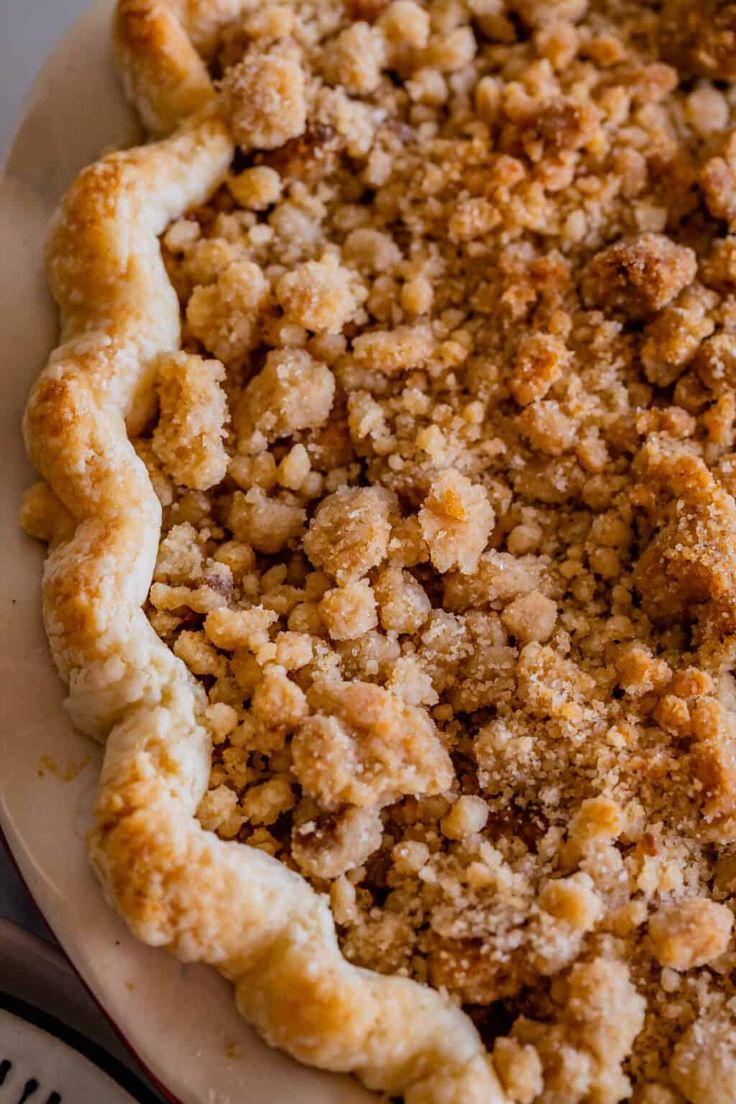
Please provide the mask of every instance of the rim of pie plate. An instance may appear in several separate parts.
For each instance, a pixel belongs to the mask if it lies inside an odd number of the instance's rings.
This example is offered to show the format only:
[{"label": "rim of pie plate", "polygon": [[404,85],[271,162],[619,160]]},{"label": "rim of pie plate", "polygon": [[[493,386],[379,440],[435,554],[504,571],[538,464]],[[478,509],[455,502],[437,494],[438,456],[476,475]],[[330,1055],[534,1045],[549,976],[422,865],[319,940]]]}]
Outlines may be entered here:
[{"label": "rim of pie plate", "polygon": [[52,665],[40,617],[39,588],[44,551],[17,530],[17,504],[34,476],[25,456],[19,428],[29,388],[56,340],[56,313],[42,277],[42,251],[50,215],[78,171],[111,146],[129,146],[139,138],[139,129],[120,93],[114,71],[110,32],[111,2],[96,3],[58,44],[40,73],[27,100],[0,178],[0,248],[7,274],[0,303],[0,346],[4,384],[0,416],[4,443],[5,492],[1,497],[0,604],[5,620],[0,657],[5,692],[0,699],[0,826],[20,873],[43,916],[82,979],[130,1048],[170,1098],[185,1104],[227,1104],[245,1097],[250,1104],[287,1100],[292,1104],[364,1104],[376,1098],[350,1078],[306,1068],[264,1044],[236,1012],[227,983],[207,967],[187,966],[137,941],[104,899],[89,865],[86,850],[101,756],[91,741],[75,732],[63,711],[64,690]]}]

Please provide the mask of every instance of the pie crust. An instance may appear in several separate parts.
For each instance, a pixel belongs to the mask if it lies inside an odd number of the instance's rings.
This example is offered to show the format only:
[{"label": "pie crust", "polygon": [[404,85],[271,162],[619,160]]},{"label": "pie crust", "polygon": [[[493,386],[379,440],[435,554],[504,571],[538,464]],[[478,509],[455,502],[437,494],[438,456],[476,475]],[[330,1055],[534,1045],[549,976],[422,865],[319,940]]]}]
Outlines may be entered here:
[{"label": "pie crust", "polygon": [[[117,0],[115,35],[124,88],[156,143],[109,155],[83,172],[61,204],[50,233],[46,268],[61,318],[61,341],[31,393],[24,426],[29,455],[44,480],[26,496],[24,527],[50,545],[43,580],[44,622],[75,725],[107,743],[89,853],[106,895],[141,941],[216,968],[235,985],[238,1009],[268,1042],[310,1065],[355,1073],[367,1087],[418,1104],[615,1104],[736,1103],[732,940],[736,827],[736,553],[736,222],[736,112],[733,5],[667,0],[657,11],[631,0],[458,0],[393,0],[344,0],[349,17],[312,86],[273,29],[289,5],[238,0]],[[355,191],[335,217],[341,243],[299,264],[270,256],[268,277],[236,248],[239,234],[268,257],[268,210],[288,188],[317,196],[337,141],[332,125],[307,123],[306,101],[322,78],[350,166],[361,159],[366,127],[380,126],[395,82],[433,158],[411,162],[401,185],[418,204],[393,240],[385,156],[366,171],[377,212]],[[230,530],[276,581],[258,600],[188,608],[205,622],[180,616],[181,587],[160,583],[162,551],[173,530],[160,482],[211,490],[225,480],[229,514],[210,546]],[[438,929],[417,909],[399,966],[379,949],[351,944],[330,893],[418,897],[439,882]],[[242,741],[295,704],[286,759],[272,769],[268,745],[251,790],[221,764],[237,715]],[[225,283],[262,304],[279,339],[261,364],[258,325],[219,323]],[[313,451],[339,452],[348,423],[378,477],[336,463],[301,500]],[[309,636],[355,681],[298,681]],[[297,787],[315,824],[293,819],[290,852],[265,828],[235,842],[244,821],[270,826],[294,808]],[[225,669],[244,700],[265,685],[261,723],[209,693]],[[405,258],[413,216],[415,237],[443,239],[424,269]],[[202,235],[205,276],[189,278],[176,257]],[[386,141],[396,162],[416,134],[398,121]],[[227,388],[234,407],[231,458],[225,450]],[[218,70],[230,27],[241,54]],[[451,141],[436,135],[445,102],[449,107]],[[229,826],[221,795],[246,813]],[[508,1037],[492,1009],[518,1016]],[[470,1015],[495,1035],[491,1056]],[[400,474],[420,451],[415,484]],[[247,52],[262,32],[266,61]],[[349,397],[335,412],[335,379]]]},{"label": "pie crust", "polygon": [[[492,1104],[505,1098],[472,1021],[439,993],[405,978],[381,976],[348,964],[338,948],[330,907],[304,880],[266,854],[205,832],[194,817],[209,777],[209,737],[198,718],[194,679],[156,635],[143,612],[158,548],[162,510],[144,466],[128,440],[151,416],[156,358],[180,346],[179,304],[160,258],[159,237],[170,222],[206,199],[224,179],[235,149],[226,127],[205,105],[213,92],[203,79],[202,65],[174,13],[180,5],[154,2],[120,3],[123,71],[145,121],[164,133],[182,121],[181,129],[156,144],[110,155],[82,172],[55,215],[47,250],[47,277],[61,313],[61,341],[30,394],[23,430],[30,458],[54,495],[40,488],[25,511],[34,517],[35,533],[51,544],[43,579],[43,616],[54,660],[69,689],[67,708],[77,727],[107,741],[89,853],[106,895],[141,941],[171,950],[181,961],[210,963],[233,983],[239,1010],[267,1041],[306,1063],[328,1070],[353,1072],[371,1089],[403,1095],[408,1104]],[[209,29],[242,6],[204,1],[186,7]],[[181,100],[178,82],[192,68],[194,94]],[[190,110],[205,101],[204,113],[189,119]]]}]

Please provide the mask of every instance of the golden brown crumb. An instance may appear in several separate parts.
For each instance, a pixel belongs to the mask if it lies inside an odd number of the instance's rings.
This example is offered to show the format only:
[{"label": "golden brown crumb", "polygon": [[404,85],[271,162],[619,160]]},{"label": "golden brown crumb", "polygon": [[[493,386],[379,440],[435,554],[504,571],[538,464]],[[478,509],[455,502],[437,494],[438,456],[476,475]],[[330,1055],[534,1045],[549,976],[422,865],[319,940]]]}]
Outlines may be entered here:
[{"label": "golden brown crumb", "polygon": [[449,839],[458,840],[482,830],[488,820],[489,810],[486,802],[480,797],[468,795],[462,795],[441,822],[442,832]]},{"label": "golden brown crumb", "polygon": [[429,13],[415,0],[396,0],[386,6],[379,19],[379,25],[389,43],[405,48],[420,49],[425,47],[429,39],[431,24]]},{"label": "golden brown crumb", "polygon": [[209,830],[218,832],[224,839],[233,838],[239,830],[244,819],[238,808],[238,796],[236,792],[223,784],[209,790],[200,803],[198,810],[198,816],[203,826]]},{"label": "golden brown crumb", "polygon": [[563,343],[558,336],[541,334],[524,334],[519,341],[514,372],[510,384],[511,393],[520,404],[525,405],[535,400],[542,399],[563,372],[569,356]]},{"label": "golden brown crumb", "polygon": [[280,175],[272,168],[266,165],[257,165],[245,170],[239,174],[228,179],[228,187],[236,201],[244,208],[259,211],[264,210],[279,200],[282,190]]},{"label": "golden brown crumb", "polygon": [[733,914],[727,907],[707,899],[693,898],[663,906],[649,920],[649,933],[657,960],[664,966],[679,970],[686,970],[706,964],[724,953],[728,945],[733,925]]},{"label": "golden brown crumb", "polygon": [[452,468],[440,474],[432,485],[419,515],[423,536],[429,548],[433,566],[442,574],[456,567],[464,574],[471,574],[475,571],[493,525],[495,515],[483,487],[474,485],[464,476]]},{"label": "golden brown crumb", "polygon": [[360,365],[391,375],[421,366],[432,352],[433,344],[430,332],[424,327],[398,327],[392,331],[371,331],[356,338],[353,344],[353,354]]},{"label": "golden brown crumb", "polygon": [[377,624],[376,601],[369,583],[364,580],[347,581],[344,586],[327,591],[319,604],[319,613],[332,639],[338,641],[354,639],[374,628]]},{"label": "golden brown crumb", "polygon": [[407,571],[397,567],[388,567],[378,575],[375,585],[375,591],[380,611],[381,626],[386,630],[406,634],[418,632],[430,613],[431,603],[420,583]]},{"label": "golden brown crumb", "polygon": [[357,306],[349,284],[349,273],[340,267],[334,255],[329,255],[321,261],[310,261],[283,275],[276,285],[276,298],[283,309],[286,319],[313,332],[340,333]]},{"label": "golden brown crumb", "polygon": [[734,1044],[734,1023],[728,1014],[716,1012],[697,1021],[684,1033],[673,1054],[670,1068],[673,1082],[682,1092],[687,1100],[701,1104],[730,1104],[736,1098],[734,1092],[736,1069],[736,1048]]},{"label": "golden brown crumb", "polygon": [[695,4],[690,0],[667,0],[664,6],[663,45],[668,57],[685,73],[723,80],[736,80],[736,6],[727,0],[708,0],[704,3]]},{"label": "golden brown crumb", "polygon": [[269,441],[291,435],[294,431],[317,428],[327,420],[333,402],[335,387],[333,374],[327,366],[311,357],[307,352],[299,349],[283,349],[268,353],[264,368],[251,381],[244,391],[234,419],[235,428],[240,438],[249,438],[256,430]]},{"label": "golden brown crumb", "polygon": [[258,343],[261,317],[268,298],[268,284],[258,266],[248,261],[234,261],[218,274],[215,283],[195,288],[187,307],[187,321],[192,334],[222,361],[230,361],[250,352]]},{"label": "golden brown crumb", "polygon": [[505,1090],[516,1104],[531,1104],[542,1092],[544,1088],[541,1063],[537,1052],[534,1047],[521,1045],[514,1039],[501,1036],[495,1040],[493,1051],[493,1061]]},{"label": "golden brown crumb", "polygon": [[720,152],[706,161],[700,172],[700,183],[708,209],[715,218],[723,219],[730,224],[736,217],[736,143],[733,132],[730,132]]},{"label": "golden brown crumb", "polygon": [[268,629],[277,619],[277,615],[272,611],[256,607],[248,610],[232,610],[225,608],[216,609],[208,614],[205,623],[205,632],[208,638],[217,648],[228,651],[232,651],[238,648],[248,647],[254,650],[269,640]]},{"label": "golden brown crumb", "polygon": [[282,551],[289,543],[303,532],[305,519],[305,511],[300,505],[269,498],[260,491],[255,488],[245,494],[235,492],[229,518],[229,524],[236,537],[260,552],[272,554]]},{"label": "golden brown crumb", "polygon": [[295,728],[309,712],[305,696],[298,686],[288,678],[285,670],[277,665],[266,664],[253,694],[252,700],[251,719],[257,730],[261,729],[266,741],[273,741],[272,746],[279,747],[286,733]]},{"label": "golden brown crumb", "polygon": [[343,487],[327,498],[320,504],[304,541],[305,551],[315,566],[322,568],[341,582],[361,576],[381,563],[385,557],[390,533],[389,515],[392,504],[391,496],[378,488],[351,488]]},{"label": "golden brown crumb", "polygon": [[305,873],[324,879],[333,879],[363,864],[381,845],[383,835],[381,818],[376,807],[350,807],[338,814],[328,814],[315,821],[311,820],[295,827],[292,836],[292,853],[297,864]]},{"label": "golden brown crumb", "polygon": [[573,928],[586,932],[593,929],[603,910],[603,903],[594,890],[592,880],[589,875],[584,873],[547,882],[542,888],[539,897],[539,905],[548,914],[566,922]]},{"label": "golden brown crumb", "polygon": [[533,641],[545,641],[551,636],[554,629],[557,615],[557,608],[555,602],[537,591],[533,591],[528,594],[515,599],[505,607],[502,617],[502,621],[506,629],[522,643]]},{"label": "golden brown crumb", "polygon": [[178,485],[205,491],[222,480],[227,469],[228,459],[223,440],[229,418],[225,393],[220,385],[225,377],[225,368],[220,362],[182,353],[163,359],[160,364],[158,382],[159,418],[152,440],[153,449],[167,472]]},{"label": "golden brown crumb", "polygon": [[327,50],[326,57],[326,68],[328,76],[332,83],[343,85],[352,94],[368,94],[375,90],[381,78],[381,71],[385,58],[385,41],[380,30],[358,20],[341,32]]},{"label": "golden brown crumb", "polygon": [[242,802],[242,810],[245,817],[251,824],[270,826],[284,813],[290,810],[295,804],[294,796],[290,782],[286,777],[278,776],[249,789]]},{"label": "golden brown crumb", "polygon": [[421,710],[403,703],[398,697],[371,684],[356,682],[345,685],[326,683],[316,686],[312,696],[312,707],[317,711],[301,724],[292,744],[295,775],[307,793],[316,798],[329,810],[344,802],[359,806],[381,805],[401,794],[435,793],[447,788],[451,779],[451,764],[431,722]]},{"label": "golden brown crumb", "polygon": [[223,105],[236,140],[243,150],[260,149],[274,149],[305,130],[307,105],[305,97],[304,76],[298,59],[289,53],[273,51],[263,53],[255,52],[227,71],[223,85]]},{"label": "golden brown crumb", "polygon": [[678,245],[662,234],[646,233],[630,241],[622,241],[597,254],[590,263],[583,279],[582,289],[586,300],[590,305],[625,311],[635,318],[646,316],[664,307],[694,278],[697,266],[696,257],[692,250]]}]

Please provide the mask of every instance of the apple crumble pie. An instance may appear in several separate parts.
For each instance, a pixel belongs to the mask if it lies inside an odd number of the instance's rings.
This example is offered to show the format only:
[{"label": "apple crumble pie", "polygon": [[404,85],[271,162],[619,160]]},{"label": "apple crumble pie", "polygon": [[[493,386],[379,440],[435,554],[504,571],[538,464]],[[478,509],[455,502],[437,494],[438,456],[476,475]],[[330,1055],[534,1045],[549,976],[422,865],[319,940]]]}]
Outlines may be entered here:
[{"label": "apple crumble pie", "polygon": [[[156,415],[144,418],[134,439],[164,513],[146,613],[156,633],[196,679],[196,706],[212,740],[210,783],[196,810],[202,829],[274,857],[328,899],[343,956],[354,965],[438,988],[471,1017],[492,1056],[502,1099],[519,1104],[728,1104],[736,1101],[736,951],[732,932],[736,866],[736,135],[736,7],[682,0],[344,0],[266,1],[212,31],[202,49],[218,93],[215,107],[238,148],[220,187],[166,226],[160,249],[181,308],[182,346],[156,358]],[[39,491],[26,504],[26,527],[47,537],[53,503]]]}]

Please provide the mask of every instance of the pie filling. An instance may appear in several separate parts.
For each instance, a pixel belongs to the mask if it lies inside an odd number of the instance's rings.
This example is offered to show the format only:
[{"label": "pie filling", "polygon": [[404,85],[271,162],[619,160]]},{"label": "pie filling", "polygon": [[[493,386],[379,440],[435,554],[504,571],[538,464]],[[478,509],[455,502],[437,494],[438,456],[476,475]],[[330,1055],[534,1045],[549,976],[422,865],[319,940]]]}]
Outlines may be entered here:
[{"label": "pie filling", "polygon": [[524,1104],[728,1102],[736,1099],[736,1038],[732,896],[736,888],[736,500],[736,236],[736,103],[733,5],[590,0],[393,0],[264,4],[221,36],[211,62],[239,150],[230,177],[209,203],[168,227],[161,246],[183,310],[183,351],[160,362],[158,420],[136,443],[164,507],[164,528],[147,612],[156,631],[196,676],[213,745],[210,787],[197,814],[205,829],[271,853],[329,896],[343,953],[354,963],[444,988],[478,1023],[511,1100]]}]

